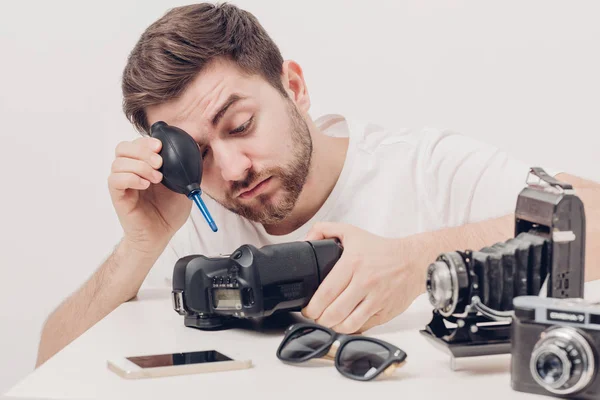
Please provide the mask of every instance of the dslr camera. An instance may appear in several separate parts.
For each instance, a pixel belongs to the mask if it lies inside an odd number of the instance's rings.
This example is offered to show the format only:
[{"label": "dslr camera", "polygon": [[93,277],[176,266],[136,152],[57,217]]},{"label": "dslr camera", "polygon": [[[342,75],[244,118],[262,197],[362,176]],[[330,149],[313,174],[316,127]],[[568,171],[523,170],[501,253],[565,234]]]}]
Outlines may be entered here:
[{"label": "dslr camera", "polygon": [[582,299],[557,299],[532,296],[521,296],[514,299],[514,319],[512,324],[511,367],[511,380],[512,388],[518,391],[560,397],[575,397],[579,399],[600,399],[600,375],[598,371],[600,343],[600,306],[589,303]]},{"label": "dslr camera", "polygon": [[[421,333],[450,351],[453,357],[465,357],[510,352],[510,329],[513,312],[513,299],[518,296],[541,295],[545,284],[545,296],[555,298],[583,298],[585,247],[585,216],[583,204],[576,195],[571,185],[557,180],[540,168],[531,168],[526,180],[526,185],[517,198],[515,213],[515,232],[513,238],[477,250],[456,251],[440,254],[427,270],[426,291],[434,308],[432,320]],[[539,178],[535,182],[531,181],[532,176]]]},{"label": "dslr camera", "polygon": [[184,317],[185,326],[208,330],[222,328],[237,319],[244,319],[266,317],[280,311],[298,311],[307,305],[319,285],[331,270],[341,256],[343,249],[338,239],[321,240],[284,243],[264,246],[260,248],[248,244],[240,246],[232,254],[215,257],[207,257],[203,255],[191,255],[179,259],[174,268],[172,297],[174,310]]}]

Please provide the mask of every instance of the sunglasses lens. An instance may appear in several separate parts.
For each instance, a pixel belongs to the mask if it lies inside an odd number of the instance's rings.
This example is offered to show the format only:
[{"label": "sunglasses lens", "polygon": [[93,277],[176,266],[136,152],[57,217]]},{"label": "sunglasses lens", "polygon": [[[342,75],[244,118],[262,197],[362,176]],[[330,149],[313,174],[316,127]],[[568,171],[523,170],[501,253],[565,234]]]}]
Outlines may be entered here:
[{"label": "sunglasses lens", "polygon": [[316,328],[304,328],[296,331],[287,339],[280,352],[280,357],[283,359],[292,361],[301,359],[310,355],[325,346],[331,338],[331,335],[326,331]]},{"label": "sunglasses lens", "polygon": [[383,346],[377,343],[365,340],[353,340],[348,343],[340,350],[339,361],[339,366],[342,371],[349,375],[364,378],[371,378],[379,368],[383,365],[390,355],[389,351]]}]

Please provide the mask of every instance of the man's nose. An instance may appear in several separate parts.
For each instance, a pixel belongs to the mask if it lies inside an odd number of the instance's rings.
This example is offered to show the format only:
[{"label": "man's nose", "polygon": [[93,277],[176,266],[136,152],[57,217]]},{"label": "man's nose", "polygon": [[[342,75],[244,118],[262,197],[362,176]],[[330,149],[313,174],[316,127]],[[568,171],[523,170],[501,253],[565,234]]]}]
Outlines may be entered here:
[{"label": "man's nose", "polygon": [[242,180],[246,177],[247,173],[251,166],[251,160],[234,144],[221,143],[217,145],[213,145],[213,155],[217,161],[217,165],[221,173],[223,179],[227,181],[238,181]]}]

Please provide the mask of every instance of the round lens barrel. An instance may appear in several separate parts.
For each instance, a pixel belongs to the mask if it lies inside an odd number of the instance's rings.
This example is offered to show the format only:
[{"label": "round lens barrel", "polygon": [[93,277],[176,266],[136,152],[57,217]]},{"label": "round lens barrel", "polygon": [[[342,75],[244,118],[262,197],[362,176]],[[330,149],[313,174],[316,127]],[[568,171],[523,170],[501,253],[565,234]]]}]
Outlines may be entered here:
[{"label": "round lens barrel", "polygon": [[552,353],[543,353],[538,359],[536,365],[537,371],[541,378],[546,382],[550,384],[555,384],[563,376],[564,372],[564,366],[562,360],[556,354]]}]

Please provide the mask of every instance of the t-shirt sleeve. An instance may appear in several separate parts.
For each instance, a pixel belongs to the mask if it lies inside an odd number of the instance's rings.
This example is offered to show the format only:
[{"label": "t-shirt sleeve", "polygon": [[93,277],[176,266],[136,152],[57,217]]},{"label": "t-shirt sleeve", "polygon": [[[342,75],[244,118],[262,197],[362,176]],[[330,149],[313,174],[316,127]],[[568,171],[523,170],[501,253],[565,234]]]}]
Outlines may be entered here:
[{"label": "t-shirt sleeve", "polygon": [[[530,168],[535,166],[513,157],[505,151],[482,141],[451,131],[428,130],[421,132],[417,169],[421,188],[423,188],[423,201],[427,204],[432,218],[437,219],[441,227],[457,226],[503,216],[514,212],[519,193],[525,186]],[[553,177],[558,173],[556,169],[538,165]]]}]

